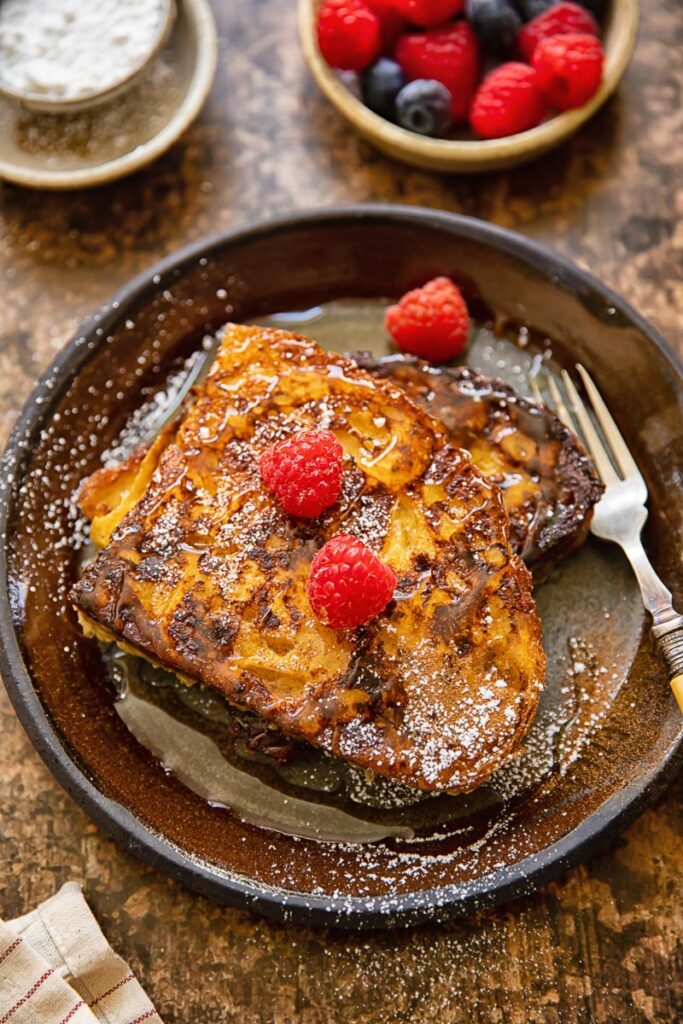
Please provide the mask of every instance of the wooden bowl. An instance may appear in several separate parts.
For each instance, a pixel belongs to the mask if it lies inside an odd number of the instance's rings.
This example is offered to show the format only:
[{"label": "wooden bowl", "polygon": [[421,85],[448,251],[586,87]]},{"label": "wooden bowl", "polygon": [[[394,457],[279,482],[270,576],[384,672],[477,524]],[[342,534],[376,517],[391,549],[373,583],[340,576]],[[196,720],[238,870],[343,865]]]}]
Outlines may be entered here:
[{"label": "wooden bowl", "polygon": [[492,140],[447,140],[427,138],[399,127],[371,111],[347,89],[323,58],[318,48],[315,28],[316,12],[321,0],[299,0],[298,12],[299,32],[305,58],[317,83],[325,95],[361,135],[389,156],[421,168],[437,171],[472,172],[503,169],[521,164],[537,157],[563,142],[597,111],[615,90],[629,63],[635,47],[639,20],[639,0],[611,0],[603,32],[603,41],[606,57],[602,84],[590,102],[580,108],[560,114],[532,129],[507,138]]}]

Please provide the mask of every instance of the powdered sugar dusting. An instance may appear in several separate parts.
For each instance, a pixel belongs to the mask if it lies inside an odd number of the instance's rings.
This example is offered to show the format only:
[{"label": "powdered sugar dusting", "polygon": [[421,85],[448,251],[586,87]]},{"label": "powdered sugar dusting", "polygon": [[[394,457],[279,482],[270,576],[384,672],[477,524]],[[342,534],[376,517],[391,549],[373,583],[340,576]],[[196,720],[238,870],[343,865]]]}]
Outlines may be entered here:
[{"label": "powdered sugar dusting", "polygon": [[[513,871],[516,863],[539,850],[539,839],[519,827],[521,807],[539,807],[549,822],[542,842],[550,842],[572,827],[570,812],[553,804],[550,795],[556,787],[569,787],[574,774],[580,771],[581,800],[592,784],[587,765],[598,763],[604,724],[631,665],[642,629],[643,610],[628,571],[610,550],[591,543],[569,561],[537,592],[549,656],[549,677],[536,720],[525,739],[525,751],[472,794],[458,797],[428,797],[357,772],[343,782],[344,801],[370,820],[388,820],[414,830],[414,838],[355,847],[351,874],[348,843],[333,843],[321,845],[327,880],[323,887],[313,873],[301,869],[298,889],[322,900],[335,898],[352,912],[354,895],[367,897],[369,905],[390,912],[402,891],[448,882],[462,896],[487,873]],[[45,527],[54,544],[48,552],[38,544],[30,557],[49,559],[83,547],[88,530],[78,511],[71,484],[60,489],[59,480],[75,467],[90,465],[106,421],[95,392],[88,400],[92,407],[67,403],[59,415],[84,424],[76,450],[65,444],[61,419],[53,418],[40,441],[49,452],[39,472],[20,485],[28,509],[20,525],[28,546],[37,528]],[[182,389],[182,374],[189,372],[187,364],[161,397],[150,393],[104,458],[109,462],[130,451],[167,412]],[[504,716],[513,724],[505,696],[506,680],[493,675],[480,681],[480,700],[454,738],[464,752],[475,750],[492,717],[505,705]],[[341,798],[339,789],[316,788],[315,772],[308,783],[289,781],[303,800],[328,801]],[[376,519],[359,504],[358,527],[368,544],[379,527]],[[33,584],[31,578],[16,580],[13,599],[18,620]],[[63,585],[47,596],[56,614],[62,616],[70,577],[65,568]],[[271,836],[263,830],[262,856],[277,858]],[[426,749],[432,770],[438,773],[440,752]],[[428,897],[433,904],[453,897],[453,888]],[[46,509],[38,497],[46,490],[58,494]],[[172,517],[159,541],[167,544],[173,528]],[[368,347],[358,329],[352,348]],[[360,725],[353,741],[364,743],[367,739]],[[330,787],[330,764],[326,763],[324,774]],[[224,869],[212,864],[211,870],[219,875]],[[230,540],[230,524],[226,524],[226,545]],[[2,486],[12,486],[11,474]],[[231,572],[228,558],[223,571]],[[267,533],[267,521],[258,527]]]}]

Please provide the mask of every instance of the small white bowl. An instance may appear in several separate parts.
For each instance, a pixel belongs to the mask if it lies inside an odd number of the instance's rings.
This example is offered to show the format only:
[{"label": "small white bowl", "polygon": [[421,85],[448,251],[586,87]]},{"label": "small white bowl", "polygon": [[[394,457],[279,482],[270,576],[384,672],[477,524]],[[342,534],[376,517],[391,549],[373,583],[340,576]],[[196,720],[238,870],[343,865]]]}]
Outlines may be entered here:
[{"label": "small white bowl", "polygon": [[[18,138],[24,121],[40,139],[52,132],[59,138],[69,135],[73,120],[83,118],[98,121],[106,116],[109,105],[93,112],[49,115],[22,109],[14,103],[0,97],[0,112],[4,119],[4,129],[0,134],[0,178],[30,188],[62,190],[96,186],[118,179],[139,169],[159,157],[176,141],[198,115],[211,89],[216,70],[218,53],[217,34],[209,0],[177,0],[177,19],[159,61],[171,54],[179,71],[177,98],[169,108],[161,125],[150,135],[136,130],[128,148],[114,156],[97,150],[75,158],[70,152],[68,160],[56,159],[52,150],[36,155],[31,146],[25,147]],[[137,91],[144,92],[146,83],[144,75],[141,83],[112,102],[111,106],[132,101]]]},{"label": "small white bowl", "polygon": [[[123,74],[118,80],[103,89],[97,89],[86,95],[70,99],[16,90],[3,81],[0,69],[0,94],[18,103],[28,110],[50,113],[70,113],[92,108],[115,97],[131,87],[142,75],[159,54],[169,38],[176,17],[176,8],[174,0],[162,0],[163,4],[162,15],[156,35],[151,41],[149,50],[139,62]],[[88,0],[81,0],[86,4]]]}]

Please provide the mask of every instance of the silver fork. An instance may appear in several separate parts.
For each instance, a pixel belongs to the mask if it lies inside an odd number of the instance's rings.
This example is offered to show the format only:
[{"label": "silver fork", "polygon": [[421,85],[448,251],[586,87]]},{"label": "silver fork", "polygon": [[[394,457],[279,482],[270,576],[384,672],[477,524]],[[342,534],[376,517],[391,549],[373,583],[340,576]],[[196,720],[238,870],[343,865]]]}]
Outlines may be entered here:
[{"label": "silver fork", "polygon": [[[672,689],[679,706],[683,712],[683,618],[673,607],[671,594],[656,573],[642,546],[641,533],[648,516],[646,505],[648,494],[645,482],[614,420],[591,377],[581,364],[576,365],[604,439],[604,443],[568,372],[562,370],[562,380],[567,398],[566,402],[559,387],[551,374],[543,375],[558,418],[585,442],[605,487],[604,495],[595,507],[590,529],[595,536],[615,543],[621,546],[630,562],[641,590],[643,601],[653,620],[652,632],[658,648],[668,667]],[[537,374],[529,380],[537,402],[543,403]]]}]

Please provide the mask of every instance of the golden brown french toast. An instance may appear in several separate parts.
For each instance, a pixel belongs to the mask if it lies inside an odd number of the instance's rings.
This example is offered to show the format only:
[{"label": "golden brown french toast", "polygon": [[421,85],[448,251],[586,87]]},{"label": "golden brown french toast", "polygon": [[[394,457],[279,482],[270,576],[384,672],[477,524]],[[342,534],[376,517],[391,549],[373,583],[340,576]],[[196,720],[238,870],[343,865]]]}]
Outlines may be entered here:
[{"label": "golden brown french toast", "polygon": [[544,576],[559,559],[580,545],[587,536],[593,510],[604,489],[591,460],[574,434],[546,407],[528,402],[502,381],[489,378],[468,367],[435,367],[415,358],[399,355],[376,359],[363,353],[353,357],[371,374],[395,382],[447,427],[452,445],[466,449],[483,475],[501,488],[510,523],[512,545],[538,578]]},{"label": "golden brown french toast", "polygon": [[[530,575],[511,547],[500,491],[484,479],[465,452],[451,448],[443,427],[393,383],[372,378],[348,358],[324,352],[307,338],[271,329],[228,325],[211,371],[172,437],[167,431],[154,453],[141,451],[127,471],[103,470],[86,485],[82,500],[103,549],[72,592],[84,628],[176,672],[183,680],[214,687],[237,706],[256,713],[273,726],[375,772],[426,790],[469,791],[515,754],[534,713],[544,678],[545,664]],[[339,532],[355,534],[393,568],[399,580],[393,603],[365,627],[336,633],[314,619],[305,589],[313,556],[326,540]],[[286,515],[259,479],[258,458],[271,443],[316,425],[333,430],[346,452],[341,501],[317,520],[297,521]]]}]

